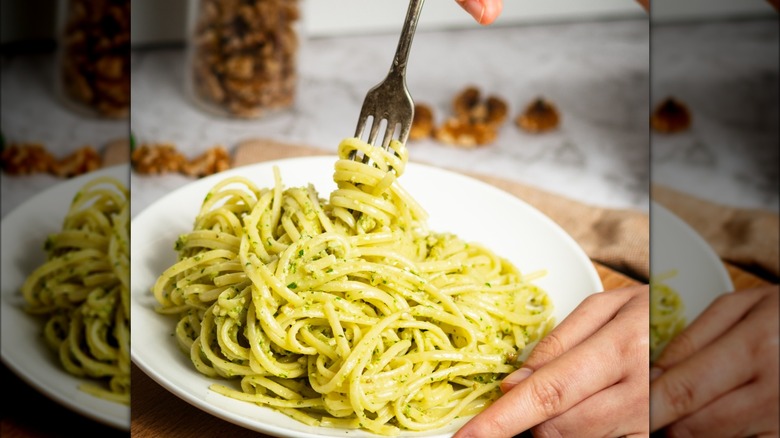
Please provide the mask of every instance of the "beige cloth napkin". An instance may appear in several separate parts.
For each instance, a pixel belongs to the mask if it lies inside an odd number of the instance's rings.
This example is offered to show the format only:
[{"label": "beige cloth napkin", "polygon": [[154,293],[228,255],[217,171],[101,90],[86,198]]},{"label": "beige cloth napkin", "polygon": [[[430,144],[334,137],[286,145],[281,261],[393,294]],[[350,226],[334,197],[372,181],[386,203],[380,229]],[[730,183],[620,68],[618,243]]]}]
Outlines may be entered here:
[{"label": "beige cloth napkin", "polygon": [[780,216],[774,212],[754,209],[742,209],[711,202],[662,185],[653,185],[651,194],[654,201],[665,207],[685,221],[707,241],[721,258],[739,267],[766,277],[767,272],[776,278],[780,277]]},{"label": "beige cloth napkin", "polygon": [[[586,204],[530,186],[490,176],[478,174],[467,174],[515,195],[536,208],[556,222],[577,241],[591,259],[634,278],[646,282],[649,276],[649,217],[642,211],[607,209]],[[254,139],[245,141],[237,145],[233,158],[233,167],[259,162],[287,158],[316,155],[329,155],[324,151],[306,146],[286,144],[271,140]]]},{"label": "beige cloth napkin", "polygon": [[126,163],[130,161],[130,142],[126,139],[118,139],[111,141],[104,146],[102,156],[102,166],[105,167]]}]

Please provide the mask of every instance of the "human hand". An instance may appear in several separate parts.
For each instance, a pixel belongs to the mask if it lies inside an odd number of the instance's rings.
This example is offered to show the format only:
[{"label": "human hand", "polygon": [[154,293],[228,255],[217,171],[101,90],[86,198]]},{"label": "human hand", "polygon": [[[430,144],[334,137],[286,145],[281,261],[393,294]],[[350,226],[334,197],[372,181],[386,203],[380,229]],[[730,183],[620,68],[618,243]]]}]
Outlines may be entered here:
[{"label": "human hand", "polygon": [[649,310],[649,287],[645,285],[594,294],[587,298],[537,345],[521,368],[505,378],[501,385],[504,395],[462,427],[453,438],[494,437],[510,437],[529,429],[537,436],[568,436],[587,437],[648,436]]},{"label": "human hand", "polygon": [[[479,23],[483,25],[488,25],[493,23],[498,17],[500,15],[503,8],[503,0],[456,0],[457,3]],[[648,13],[650,6],[650,0],[636,0]],[[771,2],[776,0],[768,0]]]},{"label": "human hand", "polygon": [[493,23],[500,14],[502,10],[503,4],[502,0],[456,0],[459,5],[476,20],[479,24],[486,25]]},{"label": "human hand", "polygon": [[651,370],[650,396],[651,400],[650,429],[654,431],[664,428],[674,436],[775,436],[780,432],[778,390],[778,327],[778,298],[780,291],[777,285],[725,294],[716,299],[702,314],[668,344]]}]

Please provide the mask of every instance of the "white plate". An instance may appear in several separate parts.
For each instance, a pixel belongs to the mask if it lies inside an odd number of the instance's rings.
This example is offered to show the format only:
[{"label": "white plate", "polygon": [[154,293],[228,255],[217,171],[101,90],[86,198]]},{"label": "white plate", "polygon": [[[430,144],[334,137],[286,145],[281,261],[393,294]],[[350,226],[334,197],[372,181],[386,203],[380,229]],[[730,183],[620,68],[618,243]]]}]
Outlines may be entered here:
[{"label": "white plate", "polygon": [[[197,372],[188,358],[180,351],[172,334],[175,320],[155,312],[156,302],[150,290],[158,276],[177,259],[172,247],[179,234],[190,231],[204,197],[216,182],[230,175],[245,175],[261,187],[273,187],[272,167],[278,165],[285,187],[303,186],[311,182],[324,198],[336,187],[332,180],[335,157],[311,157],[268,162],[234,169],[199,180],[164,197],[139,214],[131,223],[131,264],[132,360],[149,376],[182,399],[203,410],[238,425],[271,435],[294,437],[340,436],[353,437],[362,431],[310,427],[270,409],[239,401],[211,392],[208,388],[214,381]],[[399,181],[430,215],[429,224],[431,230],[453,232],[467,240],[479,242],[512,261],[524,273],[546,268],[549,274],[537,283],[548,291],[554,304],[556,321],[560,321],[587,295],[602,290],[600,279],[590,260],[574,240],[556,224],[537,210],[513,196],[485,183],[441,169],[410,163]],[[459,424],[427,433],[405,433],[406,436],[449,436],[467,419],[461,419]]]},{"label": "white plate", "polygon": [[679,294],[684,304],[686,321],[689,325],[717,296],[733,290],[733,285],[728,272],[720,258],[706,241],[689,225],[662,205],[652,202],[650,211],[651,235],[651,276],[660,275],[676,270],[676,274],[664,282]]},{"label": "white plate", "polygon": [[130,407],[93,396],[79,389],[88,380],[73,376],[63,369],[56,355],[45,343],[42,336],[42,320],[26,313],[22,308],[24,300],[19,291],[27,276],[47,259],[42,247],[48,235],[61,230],[63,221],[74,196],[88,181],[99,176],[110,175],[129,185],[129,165],[118,165],[88,173],[53,186],[31,198],[8,214],[2,221],[2,250],[0,254],[1,292],[0,307],[2,322],[0,353],[5,364],[29,384],[59,403],[80,414],[118,429],[129,430],[130,422]]}]

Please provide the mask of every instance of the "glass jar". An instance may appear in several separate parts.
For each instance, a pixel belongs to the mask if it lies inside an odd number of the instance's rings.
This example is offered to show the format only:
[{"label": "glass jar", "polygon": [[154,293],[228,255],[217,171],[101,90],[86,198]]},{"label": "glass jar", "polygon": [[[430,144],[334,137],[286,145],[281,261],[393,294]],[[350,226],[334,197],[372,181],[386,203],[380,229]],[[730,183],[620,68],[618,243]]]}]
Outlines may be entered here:
[{"label": "glass jar", "polygon": [[58,19],[58,34],[59,38],[56,74],[57,93],[67,106],[83,114],[106,118],[125,118],[129,116],[130,98],[130,0],[61,0],[59,4]]},{"label": "glass jar", "polygon": [[298,28],[300,13],[299,0],[192,0],[190,4],[189,27],[188,67],[186,71],[188,92],[198,106],[214,114],[237,118],[256,118],[273,112],[291,107],[294,103],[297,80],[297,54],[299,45]]}]

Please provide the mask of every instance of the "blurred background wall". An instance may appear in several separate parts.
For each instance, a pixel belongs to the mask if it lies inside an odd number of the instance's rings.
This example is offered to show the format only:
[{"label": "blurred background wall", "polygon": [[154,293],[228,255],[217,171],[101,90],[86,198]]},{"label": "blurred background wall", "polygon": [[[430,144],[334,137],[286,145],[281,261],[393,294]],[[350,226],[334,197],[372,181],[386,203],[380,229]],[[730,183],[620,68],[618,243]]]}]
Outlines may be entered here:
[{"label": "blurred background wall", "polygon": [[[303,32],[311,37],[353,33],[395,32],[406,11],[392,4],[400,0],[302,0],[304,13]],[[645,12],[632,0],[600,0],[584,3],[577,0],[506,0],[504,4],[504,12],[495,25],[565,21],[571,20],[625,18],[642,16]],[[132,31],[134,46],[181,43],[186,33],[187,13],[189,0],[132,0]],[[0,44],[33,39],[50,39],[55,35],[57,0],[34,0],[25,2],[9,1],[0,2]],[[660,10],[653,17],[659,20],[678,20],[709,19],[716,17],[752,16],[771,13],[764,0],[745,0],[738,2],[727,0],[686,0]],[[477,26],[471,18],[454,5],[454,0],[428,0],[420,22],[420,29],[434,29]]]}]

